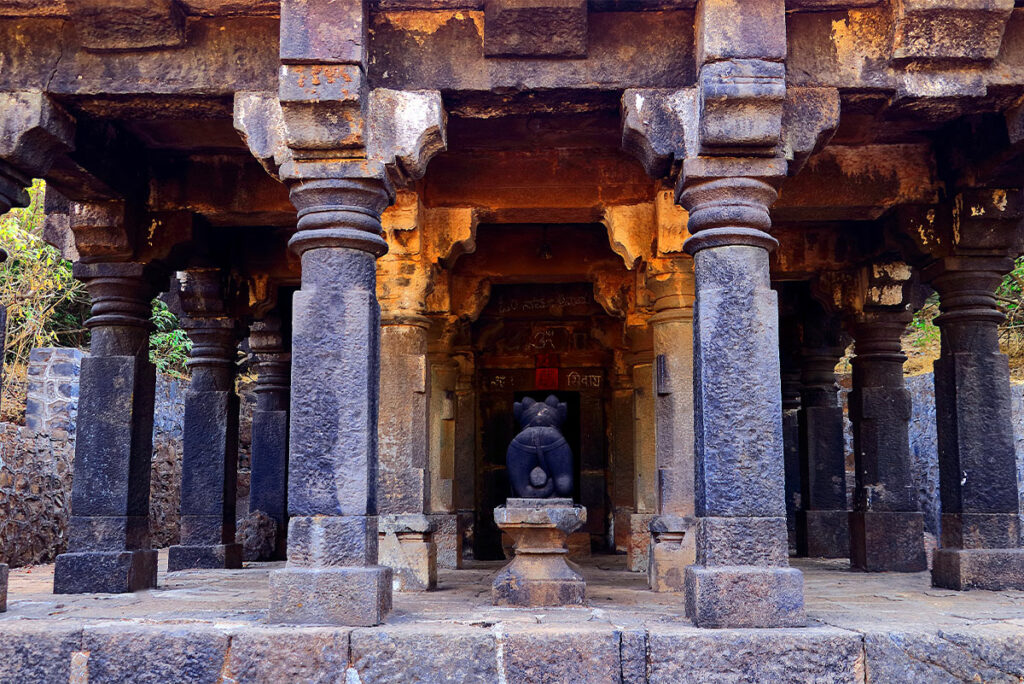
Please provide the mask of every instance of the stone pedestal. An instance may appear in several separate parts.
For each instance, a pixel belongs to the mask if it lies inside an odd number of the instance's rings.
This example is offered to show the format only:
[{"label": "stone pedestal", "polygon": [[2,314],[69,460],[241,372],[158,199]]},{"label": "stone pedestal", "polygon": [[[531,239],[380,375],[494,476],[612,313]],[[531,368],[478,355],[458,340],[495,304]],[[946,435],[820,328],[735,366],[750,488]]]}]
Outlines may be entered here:
[{"label": "stone pedestal", "polygon": [[853,428],[857,480],[853,512],[850,516],[851,564],[854,568],[870,571],[920,572],[927,569],[923,535],[924,529],[923,513],[918,511],[917,493],[913,478],[908,433],[912,399],[904,386],[903,365],[906,359],[901,350],[901,336],[910,320],[910,314],[901,307],[860,313],[853,325],[856,355],[852,361],[852,390],[849,396],[849,413]]},{"label": "stone pedestal", "polygon": [[196,568],[240,568],[242,564],[242,546],[235,541],[236,520],[237,452],[239,401],[234,389],[237,342],[234,320],[226,315],[220,268],[205,268],[186,271],[180,281],[182,306],[185,313],[182,323],[193,343],[189,364],[192,376],[185,402],[181,497],[181,543],[169,548],[168,571]]},{"label": "stone pedestal", "polygon": [[144,277],[144,265],[137,263],[80,263],[75,264],[75,276],[85,282],[92,299],[92,316],[85,324],[92,331],[90,356],[82,362],[68,551],[57,558],[54,577],[54,593],[121,593],[157,587],[157,552],[149,548],[149,502],[152,443],[155,370],[148,357],[152,290]]},{"label": "stone pedestal", "polygon": [[769,253],[778,243],[764,231],[771,227],[768,209],[777,196],[773,183],[780,181],[786,165],[778,160],[745,160],[742,171],[758,170],[763,177],[716,177],[730,168],[708,159],[684,161],[682,204],[690,212],[687,251],[694,256],[696,287],[694,319],[694,391],[695,395],[697,552],[695,564],[686,568],[685,587],[686,614],[699,627],[788,627],[805,625],[801,572],[789,567],[785,499],[777,294],[770,288]]},{"label": "stone pedestal", "polygon": [[650,589],[659,592],[680,592],[684,590],[685,580],[685,569],[696,561],[696,518],[670,515],[659,515],[650,523],[651,539],[648,575]]},{"label": "stone pedestal", "polygon": [[586,521],[586,509],[573,504],[570,499],[523,499],[509,498],[505,506],[498,506],[494,512],[496,525],[514,538],[515,558],[497,573],[492,585],[492,597],[495,605],[510,606],[550,606],[583,604],[585,599],[585,582],[581,574],[566,560],[568,535],[581,527]]},{"label": "stone pedestal", "polygon": [[437,553],[432,538],[432,526],[429,518],[421,514],[399,514],[395,515],[381,515],[378,520],[378,564],[392,568],[393,576],[393,589],[397,591],[425,591],[436,587],[437,579]]}]

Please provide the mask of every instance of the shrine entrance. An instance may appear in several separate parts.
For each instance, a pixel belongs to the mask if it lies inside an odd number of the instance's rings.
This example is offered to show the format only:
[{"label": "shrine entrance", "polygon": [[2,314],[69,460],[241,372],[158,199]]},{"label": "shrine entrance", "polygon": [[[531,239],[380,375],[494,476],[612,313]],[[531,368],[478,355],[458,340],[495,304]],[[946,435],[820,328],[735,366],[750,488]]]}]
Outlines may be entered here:
[{"label": "shrine entrance", "polygon": [[528,396],[540,402],[552,393],[568,405],[568,416],[562,431],[574,454],[574,500],[587,508],[588,521],[582,531],[589,536],[590,547],[596,551],[607,550],[610,531],[608,477],[609,459],[606,414],[608,379],[614,363],[613,346],[622,342],[623,321],[608,315],[594,300],[592,283],[499,284],[492,287],[490,300],[472,328],[473,345],[477,355],[480,431],[476,463],[476,490],[474,556],[481,560],[503,558],[501,534],[493,520],[493,508],[504,503],[510,492],[506,463],[506,448],[519,429],[513,414],[513,404]]}]

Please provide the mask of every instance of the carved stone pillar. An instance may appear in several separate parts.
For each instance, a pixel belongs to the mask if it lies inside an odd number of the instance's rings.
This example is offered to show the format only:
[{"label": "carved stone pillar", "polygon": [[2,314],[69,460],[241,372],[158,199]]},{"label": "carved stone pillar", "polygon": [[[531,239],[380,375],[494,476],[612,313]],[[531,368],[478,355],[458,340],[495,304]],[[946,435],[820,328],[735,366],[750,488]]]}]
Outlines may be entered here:
[{"label": "carved stone pillar", "polygon": [[771,627],[804,625],[803,578],[798,570],[789,568],[785,511],[777,295],[770,287],[768,254],[778,243],[766,232],[770,227],[768,208],[778,196],[773,185],[784,174],[785,164],[776,159],[750,160],[741,169],[759,173],[753,177],[718,177],[716,170],[741,170],[713,160],[694,159],[684,162],[681,203],[690,212],[687,251],[694,256],[696,295],[694,318],[697,562],[686,569],[686,613],[699,627]]},{"label": "carved stone pillar", "polygon": [[261,511],[275,521],[276,528],[273,551],[270,556],[259,560],[284,560],[286,556],[287,528],[288,521],[287,510],[289,404],[291,374],[291,355],[282,331],[282,322],[277,315],[270,315],[250,325],[249,346],[254,356],[257,379],[255,389],[257,401],[252,413],[251,472],[249,506],[250,512]]},{"label": "carved stone pillar", "polygon": [[168,567],[170,571],[194,568],[241,568],[242,548],[235,540],[238,423],[239,401],[234,388],[237,341],[236,323],[226,312],[223,296],[222,272],[218,267],[188,270],[181,281],[181,301],[185,316],[181,322],[193,343],[189,364],[191,379],[185,402],[181,495],[181,543],[169,549]]},{"label": "carved stone pillar", "polygon": [[795,310],[799,303],[793,299],[793,293],[784,290],[779,293],[784,299],[780,306],[780,364],[785,494],[788,546],[791,552],[797,551],[797,516],[802,509],[801,462],[799,413],[801,402],[800,383],[799,324]]},{"label": "carved stone pillar", "polygon": [[422,591],[436,586],[436,555],[430,522],[425,515],[430,493],[430,482],[428,472],[428,414],[429,394],[427,352],[427,332],[431,321],[419,315],[385,313],[381,330],[381,354],[382,364],[380,378],[378,505],[380,516],[379,543],[379,563],[393,569],[396,589],[402,591]]},{"label": "carved stone pillar", "polygon": [[472,560],[474,517],[476,494],[476,468],[475,463],[477,432],[476,421],[475,358],[472,349],[458,349],[454,355],[459,367],[455,393],[455,431],[454,462],[455,478],[453,484],[454,502],[458,519],[459,540],[461,548],[459,568],[463,559]]},{"label": "carved stone pillar", "polygon": [[657,477],[655,404],[652,351],[635,353],[629,360],[633,385],[632,400],[634,469],[633,476],[635,511],[630,518],[630,536],[627,557],[628,569],[634,572],[648,573],[651,536],[650,525],[657,514]]},{"label": "carved stone pillar", "polygon": [[54,579],[54,593],[119,593],[157,587],[157,552],[149,547],[149,503],[153,421],[155,370],[149,359],[149,341],[152,288],[144,275],[143,263],[77,263],[74,267],[75,278],[84,281],[92,299],[92,317],[85,323],[91,332],[90,356],[82,361],[68,551],[57,558]]},{"label": "carved stone pillar", "polygon": [[448,350],[431,354],[429,375],[430,381],[429,474],[430,479],[429,504],[430,517],[434,530],[434,542],[437,548],[438,566],[448,568],[460,567],[461,547],[453,494],[455,475],[455,393],[459,367]]},{"label": "carved stone pillar", "polygon": [[392,570],[377,565],[377,429],[379,382],[380,319],[375,284],[375,259],[387,249],[381,234],[380,215],[390,199],[381,165],[368,161],[323,163],[291,170],[291,200],[298,210],[298,230],[289,244],[301,257],[302,284],[293,301],[292,377],[288,500],[289,516],[287,568],[270,573],[270,617],[273,621],[365,625],[379,624],[391,609]]},{"label": "carved stone pillar", "polygon": [[857,315],[852,324],[856,355],[852,361],[852,390],[849,395],[849,415],[852,423],[856,469],[856,491],[850,520],[851,566],[862,570],[916,572],[927,568],[923,538],[924,520],[919,508],[913,477],[908,433],[911,410],[911,397],[904,384],[903,365],[906,359],[901,350],[901,337],[911,318],[910,312],[902,308],[871,310]]},{"label": "carved stone pillar", "polygon": [[934,555],[932,578],[934,586],[956,589],[982,588],[991,590],[1024,589],[1024,551],[1022,547],[1022,524],[1017,486],[1016,461],[1007,357],[1000,352],[997,327],[1003,317],[997,309],[994,294],[1006,272],[1012,268],[1013,259],[1000,255],[946,257],[930,266],[924,274],[940,294],[941,315],[935,320],[941,331],[941,355],[934,365],[942,516],[941,548]]},{"label": "carved stone pillar", "polygon": [[796,512],[796,539],[798,555],[812,557],[847,558],[850,552],[849,519],[846,486],[844,420],[834,368],[844,353],[841,331],[837,319],[823,314],[804,318],[800,373],[799,443],[801,458],[801,509]]},{"label": "carved stone pillar", "polygon": [[650,524],[651,540],[648,574],[650,587],[655,591],[678,592],[683,591],[685,570],[696,559],[694,491],[693,378],[692,336],[693,322],[693,286],[692,261],[679,259],[664,272],[650,274],[647,285],[653,294],[655,313],[650,317],[655,357],[654,382],[657,516]]}]

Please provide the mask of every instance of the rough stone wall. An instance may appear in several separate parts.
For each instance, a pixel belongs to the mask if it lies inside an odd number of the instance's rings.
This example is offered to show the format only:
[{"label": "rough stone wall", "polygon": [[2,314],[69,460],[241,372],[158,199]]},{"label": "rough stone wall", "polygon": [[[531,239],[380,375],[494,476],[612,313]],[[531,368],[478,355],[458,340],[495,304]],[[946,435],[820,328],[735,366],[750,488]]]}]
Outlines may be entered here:
[{"label": "rough stone wall", "polygon": [[27,370],[28,380],[26,412],[26,427],[37,433],[45,433],[59,440],[66,440],[74,431],[77,414],[79,387],[79,377],[81,362],[85,355],[81,350],[70,348],[35,348],[30,353],[29,366]]},{"label": "rough stone wall", "polygon": [[184,410],[184,395],[189,383],[169,376],[158,375],[156,384],[153,439],[153,454],[150,499],[150,527],[151,543],[156,547],[164,547],[179,543],[179,512]]},{"label": "rough stone wall", "polygon": [[51,561],[66,548],[66,533],[70,502],[74,439],[65,429],[57,430],[64,436],[58,437],[40,433],[29,427],[0,422],[0,561],[14,567]]}]

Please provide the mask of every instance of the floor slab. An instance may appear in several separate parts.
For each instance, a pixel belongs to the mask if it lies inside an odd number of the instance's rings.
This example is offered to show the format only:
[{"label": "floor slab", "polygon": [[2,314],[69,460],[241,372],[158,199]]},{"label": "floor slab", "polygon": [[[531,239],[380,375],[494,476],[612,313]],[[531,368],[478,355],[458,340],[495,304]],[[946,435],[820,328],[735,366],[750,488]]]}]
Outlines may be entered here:
[{"label": "floor slab", "polygon": [[447,682],[922,681],[1020,681],[1024,676],[1024,592],[957,592],[930,588],[928,574],[867,574],[850,571],[843,561],[801,560],[793,563],[804,572],[809,628],[778,630],[705,630],[694,628],[684,616],[680,596],[648,592],[643,576],[625,571],[625,556],[596,556],[582,566],[588,585],[587,606],[537,609],[501,608],[490,605],[490,579],[502,563],[478,563],[464,570],[439,570],[438,591],[395,594],[394,608],[385,625],[373,628],[288,627],[266,624],[267,572],[282,564],[252,564],[240,570],[167,571],[163,555],[158,589],[127,595],[52,595],[52,565],[20,569],[11,572],[9,611],[0,615],[0,682],[236,681]]}]

